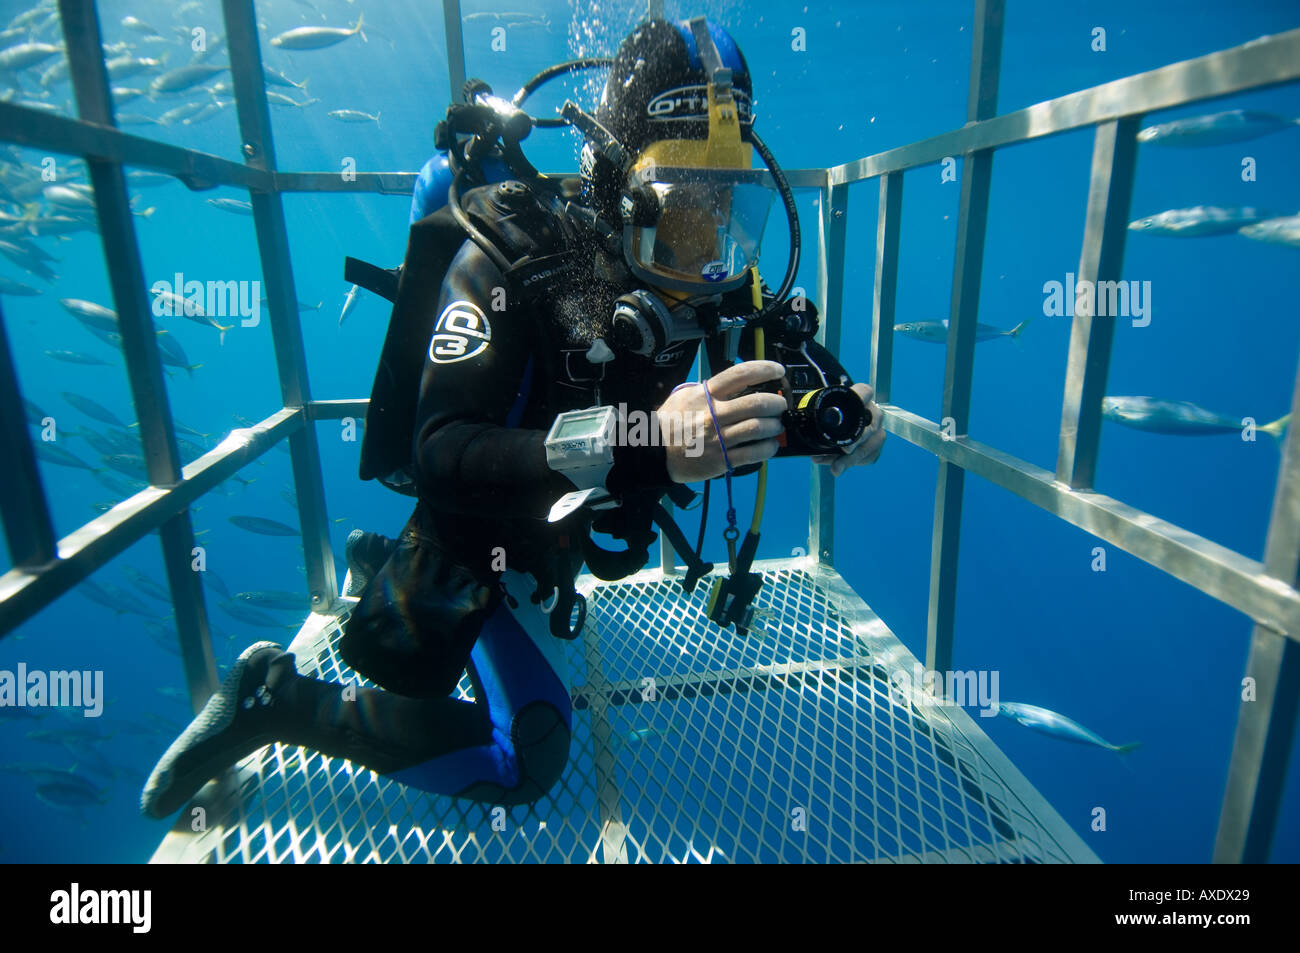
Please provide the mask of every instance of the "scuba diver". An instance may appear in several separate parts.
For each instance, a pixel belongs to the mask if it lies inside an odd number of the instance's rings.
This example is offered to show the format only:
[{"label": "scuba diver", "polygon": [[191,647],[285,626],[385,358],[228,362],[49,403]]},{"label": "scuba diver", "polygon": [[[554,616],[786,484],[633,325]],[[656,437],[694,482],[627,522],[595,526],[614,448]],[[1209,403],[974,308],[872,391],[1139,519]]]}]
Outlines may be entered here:
[{"label": "scuba diver", "polygon": [[[430,792],[500,804],[535,802],[555,785],[568,761],[572,715],[560,643],[582,633],[587,607],[574,582],[583,565],[598,579],[617,580],[643,568],[658,525],[686,563],[686,592],[713,570],[688,543],[661,500],[684,507],[696,497],[685,485],[705,480],[701,541],[711,479],[726,477],[729,576],[712,578],[707,611],[713,622],[745,634],[763,577],[749,570],[758,545],[761,501],[743,543],[731,499],[732,478],[758,472],[760,502],[769,458],[807,455],[836,474],[878,458],[885,436],[873,395],[816,342],[817,309],[802,297],[791,297],[801,240],[789,184],[753,127],[751,76],[738,46],[723,28],[698,17],[690,21],[648,20],[623,41],[614,58],[577,60],[544,70],[507,102],[473,79],[436,130],[438,153],[418,176],[404,265],[391,271],[349,259],[344,277],[395,302],[367,413],[360,474],[417,499],[414,511],[397,540],[357,530],[348,539],[345,595],[358,597],[337,647],[344,662],[378,688],[299,675],[293,654],[265,641],[245,649],[217,692],[156,765],[142,793],[142,812],[161,819],[181,808],[205,782],[272,741],[307,747]],[[557,118],[533,118],[519,107],[547,79],[605,66],[611,70],[594,116],[568,101]],[[541,176],[518,146],[533,128],[574,127],[584,136],[580,180]],[[787,272],[775,293],[757,277],[758,246],[775,193],[784,205],[791,238]],[[636,411],[651,421],[651,439],[618,438]],[[454,697],[463,672],[468,674],[473,700]],[[606,534],[624,548],[598,546],[592,534]],[[699,353],[701,382],[686,382]]]}]

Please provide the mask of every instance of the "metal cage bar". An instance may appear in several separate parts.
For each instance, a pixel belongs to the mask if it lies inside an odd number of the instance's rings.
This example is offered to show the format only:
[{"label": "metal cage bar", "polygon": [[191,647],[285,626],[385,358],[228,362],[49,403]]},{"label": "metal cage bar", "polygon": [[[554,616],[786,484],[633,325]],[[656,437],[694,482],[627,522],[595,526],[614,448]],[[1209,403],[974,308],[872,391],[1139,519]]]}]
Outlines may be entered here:
[{"label": "metal cage bar", "polygon": [[[843,293],[847,223],[848,187],[844,185],[834,186],[827,184],[822,189],[819,202],[818,259],[818,302],[822,305],[817,341],[833,353],[839,354],[842,331]],[[834,478],[826,466],[811,465],[808,551],[825,564],[832,564],[834,555]]]},{"label": "metal cage bar", "polygon": [[[150,485],[172,487],[181,480],[181,463],[152,317],[123,167],[116,161],[90,156],[86,160],[93,188],[105,263],[118,316],[118,327]],[[159,528],[180,651],[191,702],[198,711],[218,683],[202,587],[190,563],[196,541],[188,509],[175,512]],[[79,116],[84,121],[111,128],[115,123],[97,13],[93,0],[59,0],[59,10]]]},{"label": "metal cage bar", "polygon": [[[275,192],[254,192],[250,195],[262,269],[266,287],[272,334],[282,398],[286,407],[307,407],[311,398],[281,195]],[[276,164],[258,35],[253,0],[222,0],[240,131],[247,163],[272,174]],[[304,426],[291,433],[289,444],[312,609],[328,608],[339,595],[330,537],[319,454],[314,426]]]},{"label": "metal cage bar", "polygon": [[[968,426],[980,288],[992,171],[993,151],[987,148],[967,155],[963,165],[941,416],[952,425],[954,434],[966,434]],[[943,459],[938,466],[932,538],[931,576],[927,616],[926,666],[940,672],[951,670],[956,590],[964,480],[964,470]],[[1003,0],[978,0],[975,12],[968,120],[977,123],[995,112],[1000,65],[1003,15]]]},{"label": "metal cage bar", "polygon": [[[1294,638],[1286,638],[1270,627],[1258,624],[1253,628],[1245,675],[1254,682],[1255,692],[1251,697],[1243,690],[1213,855],[1215,862],[1265,863],[1282,800],[1300,700],[1300,643]],[[1296,585],[1300,564],[1300,432],[1294,427],[1287,431],[1265,549],[1264,572],[1270,577],[1289,587]],[[1300,374],[1298,370],[1292,405],[1292,414],[1300,412]]]},{"label": "metal cage bar", "polygon": [[[1094,482],[1101,428],[1101,404],[1108,374],[1115,323],[1113,314],[1095,315],[1094,299],[1085,300],[1076,308],[1072,324],[1058,452],[1057,479],[1076,489],[1090,488]],[[1079,281],[1100,282],[1118,280],[1123,258],[1136,164],[1138,116],[1099,125],[1096,132],[1084,236],[1078,275]]]},{"label": "metal cage bar", "polygon": [[882,405],[889,402],[892,378],[893,332],[896,303],[903,186],[903,172],[894,172],[881,176],[877,230],[875,274],[873,294],[873,319],[870,346],[871,381],[877,402]]},{"label": "metal cage bar", "polygon": [[23,570],[40,567],[54,559],[56,554],[55,539],[46,496],[27,429],[18,379],[9,344],[2,306],[0,306],[0,445],[8,448],[6,465],[0,468],[0,506],[7,543],[14,565]]}]

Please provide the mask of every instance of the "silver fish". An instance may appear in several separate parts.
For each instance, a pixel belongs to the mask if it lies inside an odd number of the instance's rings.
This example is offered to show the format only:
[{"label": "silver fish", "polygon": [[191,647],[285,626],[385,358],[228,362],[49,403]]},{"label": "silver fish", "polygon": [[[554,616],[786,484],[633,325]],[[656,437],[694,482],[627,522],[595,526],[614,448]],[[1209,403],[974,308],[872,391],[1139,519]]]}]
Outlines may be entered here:
[{"label": "silver fish", "polygon": [[108,366],[110,362],[97,357],[64,349],[46,349],[43,353],[54,359],[69,363],[94,366],[99,365]]},{"label": "silver fish", "polygon": [[252,606],[268,609],[291,611],[306,611],[310,609],[310,601],[305,593],[276,590],[269,591],[251,591],[237,593],[232,597],[232,601]]},{"label": "silver fish", "polygon": [[123,573],[142,593],[154,599],[170,606],[172,601],[168,590],[161,585],[151,576],[131,566],[123,566]]},{"label": "silver fish", "polygon": [[1291,216],[1275,218],[1248,225],[1239,230],[1240,234],[1250,239],[1300,248],[1300,214]]},{"label": "silver fish", "polygon": [[0,275],[0,295],[21,296],[33,296],[43,294],[42,290],[8,278]]},{"label": "silver fish", "polygon": [[68,312],[88,326],[111,332],[116,332],[119,326],[116,311],[90,301],[80,299],[62,298],[60,303]]},{"label": "silver fish", "polygon": [[272,90],[267,90],[265,94],[270,104],[284,106],[303,108],[315,104],[321,100],[313,98],[300,102],[294,100],[291,96]]},{"label": "silver fish", "polygon": [[76,809],[89,806],[101,806],[107,804],[110,798],[108,790],[97,788],[87,782],[73,782],[64,780],[51,782],[36,786],[36,796],[52,807]]},{"label": "silver fish", "polygon": [[73,216],[43,216],[30,219],[26,226],[26,230],[32,235],[39,237],[49,237],[67,235],[83,232],[94,232],[98,230],[97,223],[93,218]]},{"label": "silver fish", "polygon": [[149,607],[127,591],[115,586],[98,584],[89,579],[84,581],[74,590],[87,598],[120,614],[132,613],[154,618],[155,614]]},{"label": "silver fish", "polygon": [[90,187],[73,185],[51,185],[44,188],[42,193],[47,202],[60,207],[77,210],[88,210],[93,211],[95,207],[94,193]]},{"label": "silver fish", "polygon": [[1184,209],[1173,209],[1135,220],[1128,225],[1128,230],[1172,237],[1202,237],[1232,233],[1245,226],[1273,217],[1276,213],[1252,207],[1225,208],[1210,206],[1198,206]]},{"label": "silver fish", "polygon": [[280,34],[270,40],[273,46],[291,50],[308,50],[328,47],[341,42],[356,34],[360,34],[364,42],[369,42],[363,30],[363,16],[359,15],[357,24],[351,29],[319,27],[299,27]]},{"label": "silver fish", "polygon": [[65,401],[83,414],[97,421],[118,427],[124,428],[128,426],[109,410],[90,398],[73,392],[64,391],[61,395]]},{"label": "silver fish", "polygon": [[125,87],[113,87],[111,91],[115,101],[115,104],[120,106],[145,94],[145,89]]},{"label": "silver fish", "polygon": [[[166,311],[170,311],[170,316],[178,316],[186,318],[204,327],[210,327],[219,331],[219,343],[223,345],[225,333],[232,329],[235,325],[221,325],[216,317],[207,315],[199,300],[183,297],[171,291],[150,288],[151,293],[155,296],[155,315],[162,316]],[[234,200],[207,200],[210,202]]]},{"label": "silver fish", "polygon": [[248,624],[266,628],[285,628],[286,624],[263,611],[232,601],[222,601],[217,604],[222,610],[232,617]]},{"label": "silver fish", "polygon": [[1139,746],[1140,742],[1117,745],[1108,742],[1094,732],[1069,718],[1056,712],[1029,704],[1011,702],[999,704],[998,714],[1011,718],[1029,729],[1066,741],[1096,746],[1122,754],[1133,750]]},{"label": "silver fish", "polygon": [[0,50],[0,71],[15,71],[29,67],[63,51],[62,46],[43,43],[28,42]]},{"label": "silver fish", "polygon": [[155,69],[164,65],[166,61],[166,54],[160,59],[135,57],[129,54],[110,59],[105,65],[110,79],[122,79],[151,69]]},{"label": "silver fish", "polygon": [[121,25],[125,28],[144,35],[157,37],[162,35],[155,28],[133,16],[126,16],[121,21]]},{"label": "silver fish", "polygon": [[187,65],[160,75],[150,83],[150,89],[153,94],[178,92],[189,89],[211,79],[221,73],[227,71],[229,67],[204,64],[200,63]]},{"label": "silver fish", "polygon": [[380,124],[380,113],[371,115],[361,111],[349,109],[341,109],[328,112],[328,116],[344,122],[354,123],[367,122],[374,122],[378,128]]},{"label": "silver fish", "polygon": [[345,319],[353,307],[358,294],[359,286],[353,284],[347,295],[339,317],[339,326],[341,327]]},{"label": "silver fish", "polygon": [[[1243,432],[1242,418],[1217,414],[1190,402],[1167,400],[1141,396],[1106,396],[1102,402],[1102,413],[1104,418],[1129,427],[1149,432],[1173,435],[1208,435]],[[1288,414],[1272,422],[1255,427],[1281,441],[1292,415]]]},{"label": "silver fish", "polygon": [[184,120],[200,112],[210,104],[205,102],[194,102],[180,105],[164,112],[158,119],[162,124],[167,125]]},{"label": "silver fish", "polygon": [[44,89],[48,89],[56,83],[65,80],[69,74],[69,65],[66,58],[62,58],[42,72],[39,82],[40,86]]},{"label": "silver fish", "polygon": [[271,86],[279,86],[299,89],[305,91],[307,86],[308,80],[304,80],[300,83],[296,83],[280,72],[265,66],[263,68],[266,85]]},{"label": "silver fish", "polygon": [[157,337],[161,362],[165,365],[186,370],[190,377],[193,378],[193,372],[202,366],[202,364],[190,364],[181,346],[175,339],[165,331],[160,331]]},{"label": "silver fish", "polygon": [[1137,142],[1164,146],[1183,147],[1201,147],[1225,144],[1252,139],[1296,126],[1300,121],[1261,111],[1239,109],[1219,113],[1176,120],[1142,129],[1137,135]]},{"label": "silver fish", "polygon": [[[915,339],[935,343],[946,343],[948,338],[949,320],[943,319],[938,321],[908,322],[894,325],[894,331]],[[1030,322],[1033,318],[1028,318],[1009,330],[999,328],[981,323],[977,323],[976,336],[977,342],[1003,337],[1016,338]]]},{"label": "silver fish", "polygon": [[207,204],[219,209],[246,215],[252,215],[253,211],[251,203],[247,201],[229,198],[205,199]]},{"label": "silver fish", "polygon": [[34,441],[35,456],[48,463],[78,469],[84,469],[93,471],[95,469],[71,453],[51,442],[42,440]]},{"label": "silver fish", "polygon": [[127,179],[129,184],[136,188],[146,188],[177,184],[179,180],[168,174],[144,170],[134,170],[127,173]]},{"label": "silver fish", "polygon": [[183,125],[193,125],[207,120],[221,113],[227,107],[232,104],[228,102],[215,101],[207,104],[200,111],[184,120]]}]

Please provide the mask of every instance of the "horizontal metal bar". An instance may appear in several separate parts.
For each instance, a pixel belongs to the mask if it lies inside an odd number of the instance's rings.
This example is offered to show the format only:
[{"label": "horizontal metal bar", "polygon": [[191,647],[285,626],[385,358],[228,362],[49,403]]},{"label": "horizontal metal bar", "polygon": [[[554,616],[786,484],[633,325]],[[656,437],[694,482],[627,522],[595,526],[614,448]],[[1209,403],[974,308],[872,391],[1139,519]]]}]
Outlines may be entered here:
[{"label": "horizontal metal bar", "polygon": [[0,577],[0,638],[152,531],[191,505],[198,498],[268,451],[274,444],[303,428],[307,417],[299,408],[284,408],[251,428],[232,431],[218,446],[182,469],[182,481],[172,488],[148,487],[63,538],[58,545],[58,560],[35,571],[16,568]]},{"label": "horizontal metal bar", "polygon": [[336,400],[313,400],[306,406],[312,420],[340,420],[346,417],[364,418],[367,412],[369,399],[338,399]]},{"label": "horizontal metal bar", "polygon": [[[0,142],[11,142],[18,145],[62,154],[89,156],[117,162],[127,166],[173,174],[192,189],[201,190],[223,185],[265,192],[308,193],[374,193],[410,196],[419,173],[413,172],[332,172],[292,171],[270,172],[208,154],[125,133],[115,129],[0,101]],[[821,189],[828,179],[825,169],[783,170],[791,188],[799,190]],[[552,178],[572,176],[575,172],[549,173]]]},{"label": "horizontal metal bar", "polygon": [[1300,28],[1087,89],[848,163],[827,169],[832,184],[851,183],[893,172],[936,163],[942,159],[1041,138],[1100,123],[1300,79]]},{"label": "horizontal metal bar", "polygon": [[9,103],[0,102],[0,140],[44,151],[102,159],[127,166],[172,174],[192,189],[201,190],[223,185],[264,191],[274,189],[274,178],[269,173],[205,153],[187,149],[124,133],[114,128],[38,111]]},{"label": "horizontal metal bar", "polygon": [[378,193],[411,196],[419,173],[407,172],[357,172],[353,173],[333,172],[276,172],[274,176],[275,189],[280,192],[357,193]]},{"label": "horizontal metal bar", "polygon": [[934,455],[1019,496],[1034,505],[1135,556],[1245,614],[1275,632],[1300,641],[1300,591],[1266,574],[1263,565],[1227,548],[1107,496],[1088,490],[1075,490],[1055,480],[1053,473],[966,437],[945,440],[935,423],[893,405],[882,406],[886,430]]}]

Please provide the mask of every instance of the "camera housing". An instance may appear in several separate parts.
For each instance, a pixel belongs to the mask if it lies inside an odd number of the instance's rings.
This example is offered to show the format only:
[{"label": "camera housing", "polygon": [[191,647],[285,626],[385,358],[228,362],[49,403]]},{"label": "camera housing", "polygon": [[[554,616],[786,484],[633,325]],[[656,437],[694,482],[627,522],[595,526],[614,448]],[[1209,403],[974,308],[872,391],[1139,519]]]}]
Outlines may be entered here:
[{"label": "camera housing", "polygon": [[786,399],[787,409],[782,415],[783,433],[777,438],[780,448],[775,456],[806,456],[838,453],[857,442],[872,420],[872,415],[857,393],[842,382],[840,377],[824,370],[815,364],[803,348],[796,349],[775,342],[768,347],[767,357],[782,364],[787,370],[782,378],[748,389],[745,393],[766,392],[779,394]]}]

